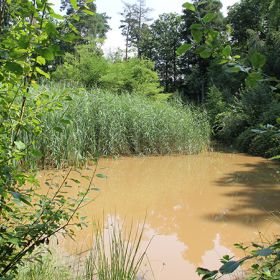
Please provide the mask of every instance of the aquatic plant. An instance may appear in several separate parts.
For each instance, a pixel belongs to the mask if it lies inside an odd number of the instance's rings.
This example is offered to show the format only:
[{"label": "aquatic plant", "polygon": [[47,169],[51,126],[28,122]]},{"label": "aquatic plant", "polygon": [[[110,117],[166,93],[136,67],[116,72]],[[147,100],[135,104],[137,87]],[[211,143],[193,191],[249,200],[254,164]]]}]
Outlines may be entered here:
[{"label": "aquatic plant", "polygon": [[[116,95],[104,90],[87,91],[76,88],[69,88],[55,85],[42,87],[39,90],[55,99],[64,91],[71,92],[72,101],[67,101],[63,110],[48,113],[42,118],[43,125],[38,148],[41,152],[40,162],[45,165],[61,166],[67,164],[76,164],[97,156],[128,155],[159,155],[175,153],[192,154],[200,152],[209,146],[210,128],[205,112],[190,105],[183,105],[177,101],[172,103],[151,100],[139,94],[128,94]],[[30,157],[27,161],[31,162],[35,159]]]},{"label": "aquatic plant", "polygon": [[133,233],[132,224],[128,230],[123,226],[120,226],[119,222],[114,221],[112,225],[106,230],[98,224],[95,236],[93,248],[89,256],[86,260],[85,267],[85,273],[82,278],[86,280],[109,280],[118,279],[129,280],[144,279],[140,274],[140,270],[146,255],[146,251],[149,245],[143,250],[140,247],[144,231],[144,224],[141,226],[138,225],[137,230]]}]

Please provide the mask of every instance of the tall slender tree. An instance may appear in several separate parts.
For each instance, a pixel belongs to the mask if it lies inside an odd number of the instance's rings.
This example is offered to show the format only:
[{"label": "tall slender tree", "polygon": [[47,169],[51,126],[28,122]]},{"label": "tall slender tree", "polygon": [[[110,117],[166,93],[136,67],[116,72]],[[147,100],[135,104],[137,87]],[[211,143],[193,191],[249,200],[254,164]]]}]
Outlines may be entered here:
[{"label": "tall slender tree", "polygon": [[138,59],[142,57],[142,48],[143,34],[147,24],[152,20],[149,16],[152,10],[146,6],[145,0],[137,0],[135,4],[124,3],[124,8],[121,14],[122,17],[120,29],[122,30],[122,34],[125,38],[126,42],[126,52],[125,58],[128,59],[128,54],[133,46],[136,50]]},{"label": "tall slender tree", "polygon": [[161,82],[164,87],[166,92],[170,92],[175,91],[179,81],[179,59],[176,54],[176,51],[180,45],[181,41],[182,21],[181,17],[177,13],[161,14],[158,19],[150,26],[149,31],[147,29],[143,38],[143,47],[142,47],[144,56],[151,59],[155,62],[155,67],[159,74],[161,79]]}]

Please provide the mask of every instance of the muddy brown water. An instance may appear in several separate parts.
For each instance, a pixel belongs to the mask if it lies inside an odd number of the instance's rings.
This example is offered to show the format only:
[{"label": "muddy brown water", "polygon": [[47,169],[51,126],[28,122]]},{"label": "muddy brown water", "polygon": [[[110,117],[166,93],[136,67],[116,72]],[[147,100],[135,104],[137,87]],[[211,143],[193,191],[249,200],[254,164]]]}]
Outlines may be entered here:
[{"label": "muddy brown water", "polygon": [[[135,157],[99,160],[98,173],[106,174],[107,179],[96,178],[94,186],[100,189],[91,193],[91,197],[96,199],[81,210],[88,218],[89,222],[113,217],[121,221],[143,222],[146,215],[146,225],[143,246],[153,237],[147,253],[153,270],[155,279],[168,280],[199,279],[195,272],[197,266],[202,266],[211,269],[216,269],[219,265],[219,259],[225,254],[243,257],[242,253],[234,248],[233,244],[239,242],[249,243],[253,241],[259,242],[280,234],[280,219],[276,215],[280,210],[280,166],[276,165],[265,159],[245,155],[219,152],[211,152],[198,155],[153,157]],[[90,226],[84,230],[77,233],[75,242],[67,239],[60,242],[59,246],[69,255],[88,250],[92,246],[93,234],[93,228]],[[62,171],[43,171],[39,176],[42,184],[48,176],[55,174],[58,179]],[[71,178],[80,179],[83,186],[88,182],[76,172],[71,172]],[[88,170],[83,170],[83,174],[90,175],[94,167],[88,167]]]}]

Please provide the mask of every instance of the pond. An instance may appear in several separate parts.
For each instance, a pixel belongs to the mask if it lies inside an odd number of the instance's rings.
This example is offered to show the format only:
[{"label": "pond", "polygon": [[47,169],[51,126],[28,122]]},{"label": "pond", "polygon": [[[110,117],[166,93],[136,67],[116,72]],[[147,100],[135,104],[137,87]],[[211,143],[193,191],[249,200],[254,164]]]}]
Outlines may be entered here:
[{"label": "pond", "polygon": [[[213,269],[218,267],[220,258],[225,254],[243,256],[242,252],[235,249],[233,244],[239,242],[249,243],[253,241],[257,242],[280,233],[280,219],[276,215],[280,210],[280,167],[265,159],[239,154],[223,152],[209,152],[198,155],[151,157],[133,157],[113,159],[103,159],[99,161],[98,172],[106,174],[107,179],[96,178],[95,183],[99,191],[92,192],[91,197],[95,199],[81,210],[88,218],[89,222],[106,219],[112,217],[122,222],[143,222],[146,216],[143,246],[152,238],[148,251],[148,255],[153,271],[155,279],[168,280],[199,279],[195,272],[197,266],[201,266]],[[93,234],[93,227],[89,226],[85,230],[77,232],[76,241],[66,240],[60,242],[59,246],[69,254],[86,251],[92,246]],[[50,175],[50,171],[40,172],[40,180],[44,181]],[[80,178],[79,172],[72,172],[71,177]],[[90,174],[93,168],[89,166],[83,173]],[[82,184],[86,184],[86,180],[82,179]],[[58,175],[62,172],[52,172]]]}]

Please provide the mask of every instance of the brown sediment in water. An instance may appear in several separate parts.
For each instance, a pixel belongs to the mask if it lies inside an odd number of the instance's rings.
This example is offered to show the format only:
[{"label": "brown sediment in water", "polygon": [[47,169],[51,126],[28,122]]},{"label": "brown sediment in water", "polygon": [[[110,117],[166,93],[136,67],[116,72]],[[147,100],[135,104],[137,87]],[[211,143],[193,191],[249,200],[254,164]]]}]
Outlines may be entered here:
[{"label": "brown sediment in water", "polygon": [[[280,223],[277,217],[273,215],[280,212],[280,167],[265,159],[239,154],[209,152],[198,155],[181,156],[147,157],[138,157],[111,159],[101,159],[98,166],[98,173],[103,173],[107,175],[107,179],[96,178],[95,182],[96,186],[101,191],[91,193],[90,197],[96,199],[81,210],[91,222],[112,216],[116,217],[121,221],[136,221],[143,222],[146,215],[146,230],[143,245],[144,247],[152,236],[153,240],[148,250],[148,254],[156,279],[166,280],[199,279],[195,272],[196,267],[203,266],[211,269],[218,268],[219,258],[226,254],[243,256],[234,248],[233,243],[260,241],[260,231],[268,239],[280,233]],[[77,232],[76,241],[62,240],[59,245],[69,254],[91,249],[93,236],[93,227],[89,226],[86,230]],[[49,173],[56,174],[58,182],[64,171],[44,171],[38,175],[42,185]],[[72,172],[70,177],[81,181],[82,185],[86,186],[88,182],[77,172]],[[74,186],[73,189],[66,189],[74,197],[77,190]],[[83,174],[90,175],[93,169],[89,167]]]}]

